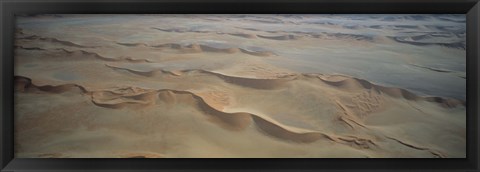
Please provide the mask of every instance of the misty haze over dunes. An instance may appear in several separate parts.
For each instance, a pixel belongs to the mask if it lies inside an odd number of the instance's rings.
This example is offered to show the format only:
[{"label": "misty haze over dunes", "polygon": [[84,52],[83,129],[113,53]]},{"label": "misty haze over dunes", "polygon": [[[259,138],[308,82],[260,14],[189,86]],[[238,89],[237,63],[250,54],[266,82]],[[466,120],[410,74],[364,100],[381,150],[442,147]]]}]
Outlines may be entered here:
[{"label": "misty haze over dunes", "polygon": [[299,158],[462,158],[466,157],[466,37],[465,15],[239,15],[41,15],[17,17],[15,48],[15,157],[64,158],[90,157],[112,158],[222,158],[226,157]]}]

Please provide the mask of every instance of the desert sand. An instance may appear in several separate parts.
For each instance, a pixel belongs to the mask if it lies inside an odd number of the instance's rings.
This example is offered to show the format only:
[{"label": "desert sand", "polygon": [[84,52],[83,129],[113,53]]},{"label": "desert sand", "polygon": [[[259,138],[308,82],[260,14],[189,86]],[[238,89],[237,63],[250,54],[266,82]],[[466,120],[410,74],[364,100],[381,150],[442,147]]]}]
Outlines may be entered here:
[{"label": "desert sand", "polygon": [[15,156],[19,158],[304,158],[466,158],[466,124],[465,21],[463,15],[37,15],[18,17],[15,45]]}]

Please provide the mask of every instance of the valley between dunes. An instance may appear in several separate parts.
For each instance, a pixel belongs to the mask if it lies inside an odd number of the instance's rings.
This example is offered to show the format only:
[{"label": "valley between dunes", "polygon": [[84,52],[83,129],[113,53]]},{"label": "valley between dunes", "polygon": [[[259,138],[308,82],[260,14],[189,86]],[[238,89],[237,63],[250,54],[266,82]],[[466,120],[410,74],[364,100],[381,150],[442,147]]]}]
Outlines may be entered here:
[{"label": "valley between dunes", "polygon": [[[303,45],[333,45],[357,48],[379,44],[408,47],[415,46],[384,37],[374,39],[342,34],[322,34],[307,37],[304,33],[293,32],[280,36],[260,30],[255,30],[236,27],[229,33],[210,31],[194,31],[186,29],[168,29],[131,23],[105,25],[93,23],[90,27],[72,27],[62,36],[55,36],[55,30],[50,31],[25,24],[17,28],[15,58],[15,157],[23,158],[241,158],[466,158],[466,114],[465,99],[423,94],[397,86],[367,80],[347,74],[314,72],[306,72],[282,66],[291,63],[281,49]],[[133,25],[146,35],[156,32],[158,41],[148,41],[149,36],[131,38],[129,43],[116,34],[125,33]],[[410,65],[412,71],[462,80],[463,73],[428,70]],[[436,51],[440,49],[453,54],[462,54],[464,49],[439,45],[429,45]],[[37,16],[38,21],[50,22],[63,19],[55,16]],[[237,44],[240,40],[257,43],[265,47]],[[215,19],[203,17],[205,21],[230,22],[223,17]],[[195,37],[201,41],[180,42],[172,40],[185,40]],[[402,63],[409,64],[414,60],[403,59]],[[105,33],[105,28],[119,28]],[[282,65],[278,65],[278,61],[287,61]],[[215,42],[209,39],[224,40]]]}]

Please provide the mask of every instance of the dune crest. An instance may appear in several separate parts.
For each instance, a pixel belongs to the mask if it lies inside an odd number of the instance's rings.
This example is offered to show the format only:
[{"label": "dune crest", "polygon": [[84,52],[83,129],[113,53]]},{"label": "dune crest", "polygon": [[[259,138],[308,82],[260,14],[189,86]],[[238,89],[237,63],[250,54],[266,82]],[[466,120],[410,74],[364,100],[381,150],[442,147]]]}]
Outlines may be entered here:
[{"label": "dune crest", "polygon": [[380,86],[382,85],[377,85],[365,80],[352,77],[342,76],[336,75],[328,76],[320,74],[292,74],[280,76],[277,78],[272,79],[250,78],[232,76],[204,70],[191,70],[169,71],[161,69],[153,70],[145,72],[141,71],[138,71],[126,68],[112,66],[106,64],[106,66],[112,68],[112,69],[125,70],[135,74],[150,77],[156,76],[157,73],[177,76],[181,76],[185,73],[193,74],[197,73],[202,74],[212,75],[222,79],[226,82],[247,87],[258,89],[275,89],[282,88],[282,86],[293,80],[302,80],[302,78],[309,78],[316,77],[321,81],[338,89],[351,91],[367,89],[382,94],[382,93],[395,98],[400,98],[408,100],[434,102],[446,107],[451,108],[459,106],[465,106],[467,102],[451,98],[424,96],[419,96],[407,90],[399,88]]},{"label": "dune crest", "polygon": [[36,35],[31,35],[29,36],[25,36],[17,39],[22,40],[22,39],[31,40],[37,40],[44,41],[50,43],[57,43],[62,45],[74,47],[81,48],[95,48],[98,46],[87,46],[81,45],[68,41],[60,40],[56,38],[43,37]]},{"label": "dune crest", "polygon": [[[335,136],[315,131],[300,133],[286,129],[276,122],[272,122],[257,115],[245,112],[226,113],[219,110],[210,105],[200,96],[191,92],[166,89],[160,90],[147,90],[139,88],[127,87],[129,88],[119,88],[114,90],[100,91],[87,91],[83,89],[82,94],[86,94],[91,96],[91,100],[95,105],[106,108],[134,108],[137,106],[144,106],[153,105],[160,102],[163,102],[171,105],[180,103],[199,108],[204,112],[209,115],[209,120],[226,129],[233,130],[243,130],[250,125],[254,124],[259,129],[268,135],[282,140],[303,143],[309,143],[314,142],[320,139],[326,139],[331,141],[348,145],[367,149],[375,145],[374,141],[367,139],[359,138],[352,136],[347,137]],[[42,91],[55,93],[71,91],[75,88],[84,88],[80,86],[71,84],[55,86],[34,86],[29,78],[17,76],[15,79],[17,88],[26,88],[30,89],[37,88]]]},{"label": "dune crest", "polygon": [[451,98],[436,97],[428,96],[419,96],[407,90],[399,88],[385,87],[386,86],[376,85],[366,80],[355,78],[348,78],[337,80],[331,80],[319,77],[323,81],[328,84],[342,89],[352,90],[353,89],[370,89],[374,91],[380,92],[396,98],[401,98],[409,100],[415,100],[413,101],[421,100],[426,101],[435,102],[449,108],[459,106],[465,106],[467,102]]},{"label": "dune crest", "polygon": [[188,53],[199,53],[206,52],[225,53],[229,54],[233,53],[237,53],[239,52],[255,56],[275,56],[276,54],[270,51],[262,49],[263,50],[255,50],[246,48],[234,47],[214,47],[216,46],[200,43],[193,43],[185,45],[183,44],[174,43],[170,43],[155,45],[149,45],[145,43],[116,43],[123,46],[132,47],[139,47],[164,48],[168,48],[180,50],[181,52]]}]

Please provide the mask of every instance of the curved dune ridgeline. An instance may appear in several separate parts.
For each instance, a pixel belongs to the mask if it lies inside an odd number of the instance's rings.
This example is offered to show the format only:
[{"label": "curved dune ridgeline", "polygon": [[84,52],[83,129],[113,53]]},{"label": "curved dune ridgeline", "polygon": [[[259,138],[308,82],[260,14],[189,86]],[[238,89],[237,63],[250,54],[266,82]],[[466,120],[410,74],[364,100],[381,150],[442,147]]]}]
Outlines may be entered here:
[{"label": "curved dune ridgeline", "polygon": [[[269,117],[265,118],[265,114],[258,114],[248,111],[226,112],[209,103],[209,98],[191,91],[168,89],[147,89],[136,87],[129,87],[93,90],[88,90],[82,86],[77,84],[47,85],[35,85],[29,77],[15,76],[15,89],[21,93],[36,93],[43,92],[55,94],[70,92],[88,96],[92,105],[108,109],[134,109],[139,110],[151,108],[160,108],[180,106],[185,106],[196,109],[204,115],[209,122],[223,129],[234,132],[242,132],[253,126],[267,137],[286,143],[311,144],[317,143],[318,141],[336,143],[355,149],[364,150],[380,150],[383,141],[363,136],[335,134],[330,132],[307,129],[293,129],[287,124]],[[290,90],[292,84],[300,81],[323,87],[329,87],[335,90],[354,93],[360,92],[369,93],[357,100],[354,96],[351,101],[345,102],[341,99],[332,99],[337,106],[336,119],[346,125],[351,130],[371,130],[365,120],[382,108],[385,96],[396,99],[412,102],[429,102],[439,105],[444,109],[455,108],[461,106],[465,107],[465,102],[456,99],[436,97],[422,97],[403,89],[380,86],[361,79],[341,75],[305,74],[289,74],[273,79],[250,78],[228,75],[199,69],[171,71],[160,69],[145,71],[141,71],[105,64],[109,69],[125,71],[148,78],[161,78],[165,76],[186,80],[200,76],[212,77],[221,80],[226,83],[255,90]],[[435,157],[449,157],[440,151],[408,143],[391,135],[386,138],[416,150],[428,152]]]},{"label": "curved dune ridgeline", "polygon": [[81,45],[68,41],[60,40],[56,38],[43,37],[36,35],[30,35],[28,36],[21,37],[16,39],[21,40],[23,39],[28,40],[37,40],[42,41],[48,43],[52,43],[59,44],[67,46],[75,47],[80,48],[95,48],[98,46],[87,46]]},{"label": "curved dune ridgeline", "polygon": [[258,37],[267,39],[280,40],[286,40],[297,39],[300,37],[293,35],[289,35],[273,36],[268,36],[258,35]]},{"label": "curved dune ridgeline", "polygon": [[257,35],[244,33],[230,33],[230,35],[242,37],[247,38],[253,39],[259,37]]},{"label": "curved dune ridgeline", "polygon": [[[419,100],[433,102],[437,103],[445,107],[465,106],[466,105],[465,101],[449,98],[426,96],[419,96],[405,89],[388,87],[376,85],[366,80],[351,77],[341,76],[331,76],[319,74],[293,74],[285,76],[281,78],[271,79],[237,77],[204,70],[192,70],[170,71],[160,69],[144,72],[131,69],[107,65],[105,66],[119,70],[124,70],[139,75],[150,77],[154,76],[157,74],[164,74],[176,76],[181,76],[186,74],[184,73],[194,73],[212,75],[222,79],[226,82],[241,86],[254,88],[257,89],[276,89],[280,88],[287,83],[294,80],[300,80],[303,78],[309,78],[316,77],[323,82],[338,89],[347,90],[351,90],[366,89],[371,90],[388,95],[395,98],[400,98],[408,100],[419,101]],[[339,78],[341,79],[330,79],[335,77]]]},{"label": "curved dune ridgeline", "polygon": [[87,93],[87,90],[83,87],[79,85],[73,84],[69,84],[54,86],[51,85],[37,86],[33,84],[31,79],[26,77],[19,76],[15,76],[14,78],[15,90],[25,92],[34,91],[39,90],[37,91],[42,91],[54,93],[60,93],[68,91],[79,90],[84,93]]},{"label": "curved dune ridgeline", "polygon": [[[291,40],[297,40],[302,38],[306,36],[314,38],[331,38],[348,40],[367,41],[373,41],[375,37],[369,36],[356,34],[336,33],[332,33],[320,32],[320,33],[301,31],[264,31],[256,29],[250,28],[239,28],[241,29],[251,31],[260,31],[269,33],[267,34],[255,34],[239,32],[226,33],[222,32],[208,31],[203,31],[189,30],[185,28],[174,28],[170,29],[152,28],[153,29],[165,32],[186,33],[207,33],[221,35],[225,35],[225,34],[238,37],[250,39],[262,38],[263,39],[282,41]],[[278,34],[276,35],[270,35],[272,34]],[[282,35],[278,35],[282,33]]]},{"label": "curved dune ridgeline", "polygon": [[443,106],[448,107],[465,106],[467,102],[451,98],[435,97],[428,96],[424,97],[425,96],[419,96],[405,89],[388,87],[373,84],[370,82],[362,79],[354,78],[346,78],[339,81],[332,81],[325,79],[320,78],[321,80],[330,85],[341,88],[350,89],[362,88],[367,89],[371,89],[379,92],[384,93],[392,97],[399,98],[403,98],[403,99],[416,101],[420,100],[434,102],[442,105]]},{"label": "curved dune ridgeline", "polygon": [[140,47],[163,48],[167,48],[176,49],[186,53],[196,53],[207,52],[228,53],[235,53],[240,52],[251,55],[256,56],[272,56],[277,54],[267,50],[253,50],[245,48],[227,47],[229,46],[221,47],[216,47],[211,45],[199,43],[194,43],[186,45],[184,45],[176,43],[170,43],[155,45],[150,45],[143,43],[117,43],[117,44],[129,47]]},{"label": "curved dune ridgeline", "polygon": [[[105,108],[118,109],[130,108],[137,109],[141,109],[146,107],[169,106],[179,105],[193,107],[204,113],[209,121],[224,129],[233,131],[240,132],[252,125],[266,135],[273,138],[288,142],[307,144],[322,140],[341,144],[358,149],[378,149],[379,146],[376,140],[349,135],[343,136],[317,131],[303,131],[303,132],[291,130],[286,125],[272,119],[262,117],[262,115],[246,112],[238,112],[228,113],[217,109],[207,103],[201,96],[189,91],[183,91],[168,89],[155,90],[138,88],[134,87],[120,88],[108,90],[87,90],[82,86],[74,84],[67,84],[54,86],[50,85],[37,86],[32,83],[31,79],[20,76],[15,76],[15,87],[17,91],[28,93],[31,92],[43,92],[57,94],[67,92],[72,92],[89,96],[92,103],[97,106]],[[345,89],[345,83],[350,88],[357,86],[360,89],[371,89],[382,92],[388,95],[408,100],[423,100],[443,104],[449,101],[439,98],[423,98],[403,90],[395,88],[390,88],[378,86],[362,80],[349,78],[340,80],[324,78],[317,76],[324,82],[340,88],[338,89]],[[437,151],[411,145],[394,138],[386,137],[400,143],[418,150],[427,151],[431,152],[435,156],[442,157],[446,156]],[[366,127],[363,123],[354,117],[347,115],[353,115],[345,108],[348,125],[354,125]],[[225,76],[211,72],[207,74],[223,77],[227,77]],[[267,82],[266,80],[250,80],[250,82]],[[312,74],[304,74],[309,77],[315,76]],[[257,85],[254,83],[250,83],[250,85]],[[275,81],[270,82],[275,84]]]},{"label": "curved dune ridgeline", "polygon": [[465,50],[466,48],[466,43],[462,41],[448,43],[440,42],[424,42],[416,40],[415,37],[390,37],[391,39],[401,43],[403,43],[420,46],[425,46],[434,45],[448,47],[448,48],[461,49]]},{"label": "curved dune ridgeline", "polygon": [[[192,70],[170,71],[160,69],[143,72],[144,71],[138,71],[131,69],[106,65],[108,67],[119,70],[125,70],[132,73],[139,75],[150,77],[155,76],[158,74],[166,74],[176,76],[181,76],[187,74],[203,74],[215,76],[225,81],[226,82],[247,87],[259,89],[273,89],[278,88],[289,80],[284,78],[280,79],[265,79],[249,78],[230,76],[214,72],[203,70],[197,69],[199,70]],[[293,76],[291,79],[295,78]]]},{"label": "curved dune ridgeline", "polygon": [[227,113],[216,109],[211,106],[201,97],[189,91],[180,91],[167,89],[159,90],[147,90],[139,88],[125,88],[112,91],[88,91],[81,86],[73,84],[69,84],[54,86],[47,85],[45,86],[37,86],[31,83],[31,79],[25,77],[15,76],[15,83],[16,89],[23,92],[29,92],[37,90],[45,92],[54,93],[70,92],[81,89],[81,93],[91,96],[91,100],[95,105],[106,108],[115,108],[113,109],[153,105],[159,102],[170,104],[183,104],[195,107],[199,109],[209,116],[209,120],[225,129],[232,130],[242,130],[250,125],[254,125],[268,135],[282,140],[303,143],[310,143],[320,139],[325,139],[344,144],[352,143],[363,148],[368,148],[376,144],[371,140],[353,137],[344,137],[334,136],[319,132],[308,132],[300,133],[286,129],[282,125],[277,122],[272,122],[257,115],[251,113],[243,112]]}]

